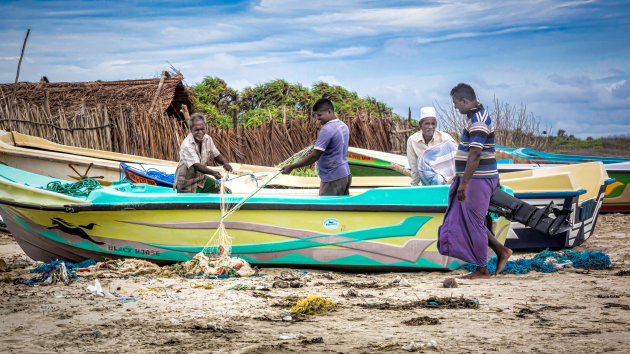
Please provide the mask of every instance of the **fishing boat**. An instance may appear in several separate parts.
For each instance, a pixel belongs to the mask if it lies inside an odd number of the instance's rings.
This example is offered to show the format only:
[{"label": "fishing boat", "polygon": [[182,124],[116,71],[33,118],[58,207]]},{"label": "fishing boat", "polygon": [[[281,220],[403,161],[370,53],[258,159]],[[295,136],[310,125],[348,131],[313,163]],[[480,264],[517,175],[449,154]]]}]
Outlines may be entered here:
[{"label": "fishing boat", "polygon": [[[436,249],[437,230],[447,206],[448,186],[430,186],[419,188],[386,188],[370,189],[359,195],[339,197],[323,196],[255,195],[225,220],[224,225],[232,239],[232,253],[255,265],[397,270],[422,269],[451,269],[459,266],[460,260],[440,255]],[[52,182],[65,183],[69,181],[35,174],[7,166],[0,166],[0,214],[23,251],[35,260],[46,261],[61,259],[77,262],[85,259],[120,258],[129,257],[147,259],[160,263],[169,263],[188,260],[203,249],[219,225],[221,219],[220,194],[178,194],[169,188],[140,184],[125,183],[97,189],[82,197],[65,195],[45,189]],[[510,222],[503,218],[495,218],[492,227],[501,243],[505,239]],[[224,195],[228,204],[233,205],[246,197],[241,195]]]},{"label": "fishing boat", "polygon": [[[534,168],[528,167],[520,171],[500,174],[501,184],[510,187],[516,197],[540,208],[552,201],[563,210],[572,213],[569,219],[570,230],[551,238],[535,229],[515,222],[506,243],[510,248],[519,249],[568,248],[578,246],[591,236],[604,199],[611,189],[618,186],[614,179],[610,179],[601,162],[592,162],[572,165],[552,165],[546,168]],[[283,175],[277,176],[271,173],[253,173],[249,176],[226,176],[226,186],[234,193],[250,193],[258,189],[262,184],[267,184],[267,188],[261,189],[260,194],[314,195],[318,194],[319,178]],[[381,187],[408,187],[410,178],[403,176],[353,177],[353,182],[349,194],[354,195],[364,193],[367,189]],[[137,171],[138,177],[127,178],[131,181],[139,182],[152,177],[134,168],[127,168],[127,174]],[[149,183],[154,185],[164,183],[156,179]],[[618,201],[625,197],[619,193]]]},{"label": "fishing boat", "polygon": [[[103,185],[109,185],[113,182],[121,179],[120,163],[124,162],[141,170],[159,170],[173,175],[178,162],[150,158],[139,156],[92,149],[75,147],[53,143],[48,140],[15,132],[0,131],[0,163],[9,166],[35,173],[62,179],[80,180],[86,178],[95,178]],[[254,172],[274,171],[275,169],[269,167],[232,163],[235,174],[246,174]],[[221,167],[210,167],[219,171],[224,172]]]},{"label": "fishing boat", "polygon": [[[235,174],[231,173],[224,174],[223,181],[232,192],[239,193],[250,193],[256,190],[261,185],[266,184],[267,188],[263,189],[262,193],[272,194],[281,193],[295,193],[304,195],[311,194],[317,194],[320,186],[320,177],[295,176],[278,174],[279,168],[269,172],[256,172]],[[141,165],[131,165],[121,162],[120,166],[122,171],[121,179],[130,182],[168,187],[172,188],[174,183],[174,175],[158,168],[146,168]],[[352,177],[352,194],[358,194],[370,188],[387,187],[410,187],[409,177],[403,176],[376,176],[372,177]]]},{"label": "fishing boat", "polygon": [[[604,165],[608,176],[615,181],[606,185],[603,202],[600,211],[603,213],[626,213],[630,212],[630,188],[628,185],[630,182],[630,162],[622,162]],[[500,174],[502,175],[507,172],[513,172],[537,169],[543,169],[561,166],[557,164],[546,164],[533,163],[529,164],[498,164]]]},{"label": "fishing boat", "polygon": [[348,147],[347,160],[349,164],[351,172],[353,176],[404,176],[409,167],[406,156],[378,151],[353,147]]},{"label": "fishing boat", "polygon": [[[568,230],[551,237],[532,228],[515,222],[506,242],[508,246],[517,249],[569,248],[580,245],[591,236],[605,196],[610,187],[615,185],[600,162],[587,163],[535,169],[527,169],[520,172],[504,173],[500,174],[501,184],[513,190],[514,196],[523,201],[541,208],[552,202],[562,210],[570,213]],[[269,183],[270,188],[264,188],[258,193],[287,193],[297,195],[317,194],[319,183],[317,178],[282,175]],[[410,179],[405,176],[353,177],[353,186],[350,190],[350,195],[363,193],[369,188],[389,186],[407,187]],[[267,182],[268,175],[254,174],[257,178],[245,178],[233,181],[228,185],[234,193],[247,193],[253,191],[262,183]]]},{"label": "fishing boat", "polygon": [[607,164],[630,162],[630,158],[604,157],[598,156],[576,155],[570,155],[549,153],[543,152],[528,148],[513,148],[497,145],[494,146],[497,151],[502,151],[514,156],[526,158],[532,162],[537,163],[579,163],[597,161]]},{"label": "fishing boat", "polygon": [[615,180],[614,182],[606,186],[604,201],[602,208],[602,212],[622,212],[626,213],[630,212],[630,162],[625,162],[619,163],[605,165],[609,176]]},{"label": "fishing boat", "polygon": [[[496,145],[497,152],[504,152],[524,159],[529,163],[513,163],[511,159],[497,159],[499,175],[512,172],[555,167],[562,165],[599,161],[604,164],[607,174],[616,181],[607,185],[605,190],[603,204],[600,212],[630,212],[630,187],[626,187],[630,181],[630,159],[624,158],[615,158],[592,156],[567,155],[544,153],[529,149],[510,148]],[[403,171],[409,168],[408,162],[405,156],[364,149],[349,148],[348,161],[353,172],[353,178],[357,176],[396,176],[400,177],[404,175]],[[518,190],[514,190],[517,195]]]},{"label": "fishing boat", "polygon": [[513,232],[508,237],[505,245],[513,249],[521,249],[570,248],[580,245],[590,237],[595,229],[597,218],[602,207],[606,189],[616,181],[609,177],[604,166],[601,162],[584,163],[526,170],[500,174],[500,183],[513,189],[515,197],[537,207],[542,207],[552,202],[571,213],[569,220],[571,227],[569,231],[550,238],[533,229],[518,223],[513,223],[512,228]]}]

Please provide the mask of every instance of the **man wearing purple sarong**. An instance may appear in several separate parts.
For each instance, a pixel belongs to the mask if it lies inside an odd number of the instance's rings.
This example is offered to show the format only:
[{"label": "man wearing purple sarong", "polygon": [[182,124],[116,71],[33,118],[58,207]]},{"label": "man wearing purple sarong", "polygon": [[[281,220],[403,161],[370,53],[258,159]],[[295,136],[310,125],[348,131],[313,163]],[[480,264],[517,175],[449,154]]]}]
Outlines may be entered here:
[{"label": "man wearing purple sarong", "polygon": [[467,116],[466,122],[455,159],[456,176],[449,190],[448,206],[443,223],[438,230],[438,249],[441,254],[458,258],[477,265],[477,270],[463,277],[470,279],[490,277],[487,267],[487,249],[488,245],[498,257],[496,275],[503,269],[513,251],[498,242],[484,224],[492,192],[499,184],[499,178],[495,156],[494,129],[491,118],[482,105],[478,102],[474,91],[470,85],[460,83],[451,90],[451,97],[455,108]]}]

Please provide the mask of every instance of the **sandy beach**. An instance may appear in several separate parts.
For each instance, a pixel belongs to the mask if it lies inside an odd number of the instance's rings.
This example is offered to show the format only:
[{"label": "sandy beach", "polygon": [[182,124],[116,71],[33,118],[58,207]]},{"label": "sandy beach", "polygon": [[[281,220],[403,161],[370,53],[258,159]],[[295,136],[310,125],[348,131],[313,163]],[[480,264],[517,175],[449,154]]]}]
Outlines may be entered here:
[{"label": "sandy beach", "polygon": [[[418,351],[457,352],[602,352],[606,351],[627,352],[630,343],[630,215],[600,215],[594,236],[576,250],[603,251],[611,257],[612,267],[606,270],[563,269],[555,273],[532,272],[522,275],[500,275],[487,280],[457,280],[457,288],[444,288],[444,279],[458,276],[464,272],[354,273],[301,269],[263,268],[261,277],[192,280],[181,278],[162,278],[106,276],[99,279],[102,288],[112,296],[92,296],[87,287],[94,284],[94,279],[80,279],[68,285],[37,286],[13,285],[15,278],[30,279],[32,262],[8,234],[0,234],[0,258],[6,262],[7,271],[0,272],[1,317],[0,342],[4,352],[14,353],[57,352],[150,352],[183,353],[212,352],[264,353],[277,352],[407,352],[402,348],[413,341]],[[296,300],[313,294],[335,302],[333,310],[311,315],[292,315],[288,312]],[[459,304],[478,304],[477,309],[469,306],[440,307],[445,298],[455,298]],[[295,287],[277,287],[283,283],[280,278],[293,279]],[[532,257],[535,253],[515,253],[514,258]],[[431,297],[435,308],[419,306]]]}]

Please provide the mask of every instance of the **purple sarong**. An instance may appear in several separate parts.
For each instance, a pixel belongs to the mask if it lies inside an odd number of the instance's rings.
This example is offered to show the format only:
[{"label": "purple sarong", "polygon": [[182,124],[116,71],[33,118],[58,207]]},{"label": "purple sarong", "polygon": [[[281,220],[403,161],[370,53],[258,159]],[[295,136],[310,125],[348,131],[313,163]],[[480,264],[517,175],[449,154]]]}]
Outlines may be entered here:
[{"label": "purple sarong", "polygon": [[485,219],[488,209],[490,198],[493,191],[499,184],[499,178],[471,178],[466,191],[466,199],[461,203],[457,198],[457,190],[461,181],[461,176],[456,176],[449,190],[448,205],[443,222],[438,231],[438,249],[440,254],[458,258],[464,261],[478,265],[485,266],[487,262],[488,246],[488,237],[486,232]]}]

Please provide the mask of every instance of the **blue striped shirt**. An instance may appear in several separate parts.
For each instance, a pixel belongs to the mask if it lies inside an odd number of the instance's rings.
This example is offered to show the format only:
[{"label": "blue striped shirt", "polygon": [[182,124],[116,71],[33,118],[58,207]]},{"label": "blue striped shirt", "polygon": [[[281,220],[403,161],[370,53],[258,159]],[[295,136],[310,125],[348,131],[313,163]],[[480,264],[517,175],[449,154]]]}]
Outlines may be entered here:
[{"label": "blue striped shirt", "polygon": [[471,178],[498,178],[498,173],[495,155],[495,140],[494,127],[491,118],[481,104],[476,109],[467,114],[467,118],[465,126],[462,133],[461,139],[455,159],[456,174],[460,176],[464,174],[469,154],[470,147],[477,147],[482,149],[479,165]]}]

